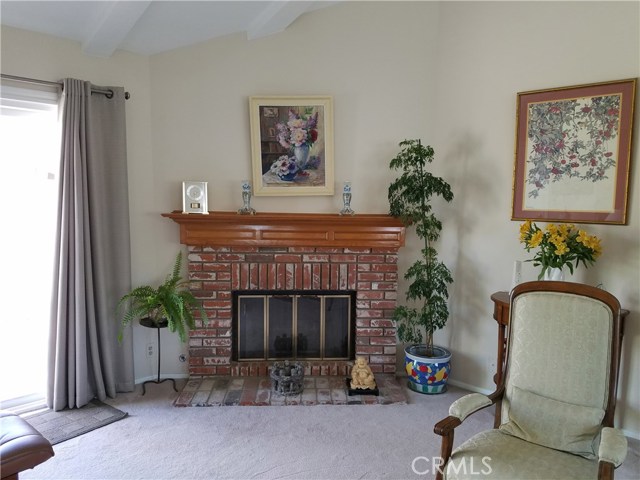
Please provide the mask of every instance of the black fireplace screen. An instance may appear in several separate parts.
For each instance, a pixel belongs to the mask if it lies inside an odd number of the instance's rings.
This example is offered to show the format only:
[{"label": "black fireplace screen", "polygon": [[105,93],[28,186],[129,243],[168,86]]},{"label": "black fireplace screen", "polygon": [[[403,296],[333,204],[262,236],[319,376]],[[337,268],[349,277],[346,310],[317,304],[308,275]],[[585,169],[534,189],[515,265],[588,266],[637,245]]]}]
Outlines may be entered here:
[{"label": "black fireplace screen", "polygon": [[355,291],[349,291],[235,291],[233,295],[233,359],[237,361],[247,361],[279,359],[334,360],[344,360],[353,359],[355,324]]}]

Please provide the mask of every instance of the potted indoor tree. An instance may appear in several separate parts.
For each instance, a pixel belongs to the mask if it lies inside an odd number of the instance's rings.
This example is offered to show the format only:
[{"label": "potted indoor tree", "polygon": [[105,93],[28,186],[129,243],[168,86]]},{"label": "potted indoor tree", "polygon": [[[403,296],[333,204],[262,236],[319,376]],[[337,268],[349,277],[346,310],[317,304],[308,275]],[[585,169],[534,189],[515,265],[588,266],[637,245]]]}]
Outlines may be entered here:
[{"label": "potted indoor tree", "polygon": [[439,260],[434,244],[439,238],[442,225],[432,211],[431,198],[438,195],[448,202],[454,198],[450,185],[440,177],[432,175],[427,169],[427,164],[433,161],[434,151],[431,147],[422,145],[421,140],[406,140],[400,143],[401,151],[390,163],[390,169],[403,172],[389,187],[388,194],[391,215],[400,219],[407,226],[414,227],[419,238],[424,242],[420,257],[407,271],[403,278],[410,282],[405,297],[413,306],[400,305],[394,311],[393,318],[396,324],[398,339],[405,344],[410,343],[405,349],[405,367],[409,377],[409,388],[422,393],[440,393],[445,391],[450,368],[450,353],[447,349],[433,345],[433,333],[445,325],[449,315],[447,302],[448,296],[447,286],[452,282],[452,275],[446,265]]},{"label": "potted indoor tree", "polygon": [[195,328],[195,320],[193,308],[197,308],[202,319],[207,319],[201,303],[188,288],[189,281],[181,278],[182,253],[178,252],[171,274],[167,276],[165,282],[156,288],[149,286],[139,286],[121,298],[118,304],[118,308],[127,304],[121,320],[121,327],[118,338],[122,341],[123,328],[136,319],[140,319],[140,323],[148,327],[162,328],[167,327],[172,332],[177,332],[182,342],[186,341],[187,335],[187,330]]}]

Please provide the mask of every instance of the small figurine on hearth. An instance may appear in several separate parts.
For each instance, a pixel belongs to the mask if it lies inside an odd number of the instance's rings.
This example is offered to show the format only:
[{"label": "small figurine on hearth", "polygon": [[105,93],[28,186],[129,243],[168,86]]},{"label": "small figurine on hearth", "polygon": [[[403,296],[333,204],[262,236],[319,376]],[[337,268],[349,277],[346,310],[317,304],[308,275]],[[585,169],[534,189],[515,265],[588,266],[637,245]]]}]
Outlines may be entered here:
[{"label": "small figurine on hearth", "polygon": [[368,365],[365,357],[360,356],[357,357],[351,373],[351,380],[350,385],[352,389],[368,389],[372,390],[376,389],[376,384],[375,379],[370,367]]}]

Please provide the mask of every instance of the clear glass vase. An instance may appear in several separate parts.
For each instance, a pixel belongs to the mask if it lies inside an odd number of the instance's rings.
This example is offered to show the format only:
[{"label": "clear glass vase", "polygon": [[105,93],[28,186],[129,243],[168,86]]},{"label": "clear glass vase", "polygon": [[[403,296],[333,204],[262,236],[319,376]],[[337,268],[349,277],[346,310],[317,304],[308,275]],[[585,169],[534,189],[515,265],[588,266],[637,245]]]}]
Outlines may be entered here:
[{"label": "clear glass vase", "polygon": [[545,272],[543,278],[546,281],[564,281],[564,273],[562,269],[560,268],[550,267],[545,270]]}]

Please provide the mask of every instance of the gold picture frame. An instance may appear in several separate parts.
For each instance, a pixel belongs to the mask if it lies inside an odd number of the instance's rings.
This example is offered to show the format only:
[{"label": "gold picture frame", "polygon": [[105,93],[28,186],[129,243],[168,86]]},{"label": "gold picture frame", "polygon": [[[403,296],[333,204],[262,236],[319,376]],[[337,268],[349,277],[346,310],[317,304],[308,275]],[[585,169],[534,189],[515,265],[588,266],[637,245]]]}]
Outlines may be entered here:
[{"label": "gold picture frame", "polygon": [[250,117],[253,189],[256,196],[291,196],[334,195],[333,110],[333,99],[329,96],[253,96],[249,98],[250,108]]},{"label": "gold picture frame", "polygon": [[626,224],[636,81],[631,79],[524,92],[518,92],[517,99],[515,162],[513,182],[512,220],[531,220],[579,223]]}]

